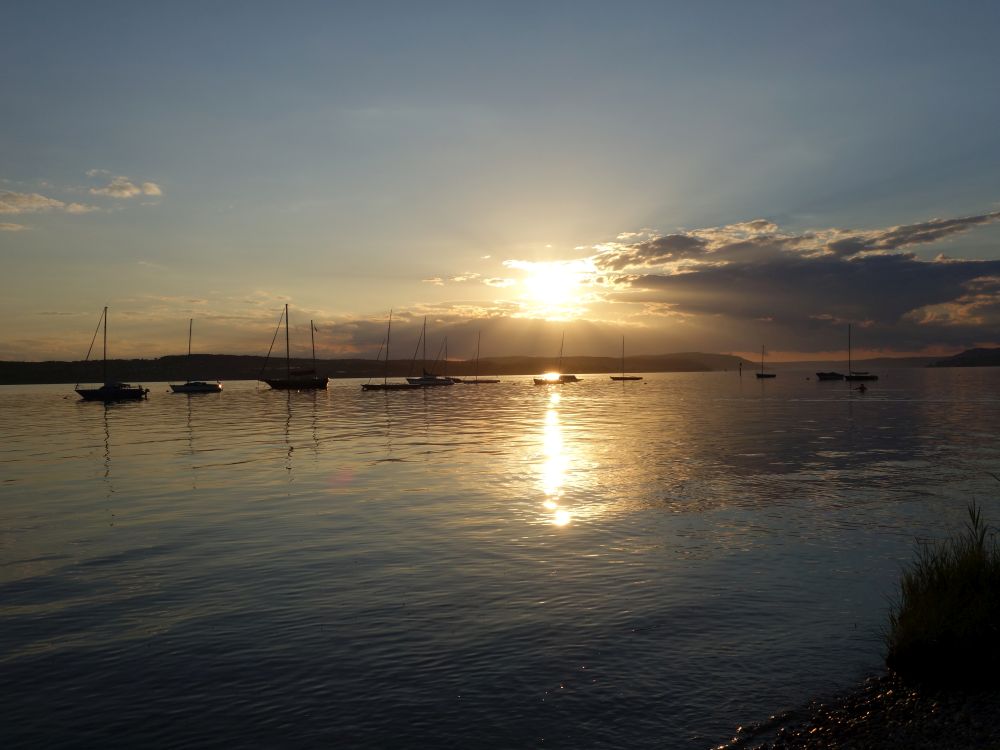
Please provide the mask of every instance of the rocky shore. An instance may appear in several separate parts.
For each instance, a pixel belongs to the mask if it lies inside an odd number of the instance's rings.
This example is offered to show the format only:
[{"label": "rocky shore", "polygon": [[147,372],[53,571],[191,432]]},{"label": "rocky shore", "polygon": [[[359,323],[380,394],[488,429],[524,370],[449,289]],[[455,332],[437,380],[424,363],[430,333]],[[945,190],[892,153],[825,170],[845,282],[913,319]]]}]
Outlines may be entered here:
[{"label": "rocky shore", "polygon": [[896,676],[886,675],[869,679],[852,692],[827,701],[815,700],[799,709],[770,717],[766,721],[740,728],[729,743],[719,746],[718,750],[895,750],[1000,750],[1000,691],[932,690],[905,684]]}]

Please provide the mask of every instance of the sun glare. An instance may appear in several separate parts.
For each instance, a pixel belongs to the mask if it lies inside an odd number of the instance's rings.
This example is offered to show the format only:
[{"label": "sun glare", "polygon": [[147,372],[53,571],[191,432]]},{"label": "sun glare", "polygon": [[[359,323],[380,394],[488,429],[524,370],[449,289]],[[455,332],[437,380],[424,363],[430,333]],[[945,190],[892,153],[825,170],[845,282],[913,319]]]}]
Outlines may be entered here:
[{"label": "sun glare", "polygon": [[588,282],[594,270],[590,261],[586,260],[536,262],[520,261],[507,261],[507,266],[522,271],[525,275],[520,285],[524,292],[522,299],[525,315],[556,320],[563,320],[577,317],[585,311],[585,304],[591,300],[592,295]]}]

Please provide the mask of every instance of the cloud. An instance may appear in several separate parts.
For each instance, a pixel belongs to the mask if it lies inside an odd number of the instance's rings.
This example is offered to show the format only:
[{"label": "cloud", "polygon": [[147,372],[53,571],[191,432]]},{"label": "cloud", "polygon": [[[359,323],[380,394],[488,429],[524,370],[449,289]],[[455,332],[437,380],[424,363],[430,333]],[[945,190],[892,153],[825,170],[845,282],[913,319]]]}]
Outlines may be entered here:
[{"label": "cloud", "polygon": [[[137,184],[128,177],[119,175],[113,177],[107,185],[88,189],[91,194],[122,199],[126,199],[141,195],[152,196],[162,196],[162,190],[158,184],[148,181]],[[90,176],[104,175],[107,171],[101,170],[91,170],[86,173]]]},{"label": "cloud", "polygon": [[509,278],[494,277],[484,279],[483,283],[488,286],[499,288],[506,288],[517,284],[517,281]]},{"label": "cloud", "polygon": [[442,277],[431,277],[422,279],[421,278],[422,283],[427,283],[432,284],[438,286],[443,286],[445,282]]},{"label": "cloud", "polygon": [[67,203],[35,193],[21,193],[9,191],[0,191],[0,214],[22,214],[49,211],[60,211],[73,214],[87,213],[96,210],[96,207],[78,203]]},{"label": "cloud", "polygon": [[0,222],[0,231],[16,232],[20,231],[24,231],[28,229],[28,227],[24,225],[15,223],[10,223]]},{"label": "cloud", "polygon": [[727,329],[730,340],[735,334],[761,336],[760,324],[771,326],[770,339],[803,350],[828,348],[847,321],[862,322],[870,328],[865,339],[882,346],[924,347],[940,343],[959,345],[984,335],[984,327],[996,330],[1000,305],[1000,260],[962,260],[939,255],[931,261],[918,257],[911,248],[939,242],[1000,219],[1000,211],[962,217],[939,219],[868,231],[832,228],[787,234],[771,221],[759,220],[598,246],[592,260],[615,289],[603,297],[608,302],[641,304]]}]

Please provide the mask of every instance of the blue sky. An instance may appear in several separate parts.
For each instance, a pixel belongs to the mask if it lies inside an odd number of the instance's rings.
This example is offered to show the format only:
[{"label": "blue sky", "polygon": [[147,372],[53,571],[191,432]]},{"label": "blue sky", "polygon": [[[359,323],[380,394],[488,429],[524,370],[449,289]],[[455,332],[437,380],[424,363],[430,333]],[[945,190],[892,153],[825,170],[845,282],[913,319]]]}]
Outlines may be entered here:
[{"label": "blue sky", "polygon": [[[624,331],[638,353],[692,350],[754,352],[765,340],[778,359],[842,349],[846,321],[855,323],[872,350],[945,352],[998,341],[1000,233],[993,216],[1000,198],[1000,102],[994,94],[1000,9],[988,3],[405,3],[21,3],[4,8],[0,34],[4,117],[0,119],[0,246],[4,261],[0,308],[14,332],[0,335],[0,358],[80,357],[102,305],[111,305],[117,354],[151,356],[183,350],[186,318],[195,316],[203,350],[260,354],[283,302],[293,305],[293,323],[317,319],[325,355],[374,354],[390,306],[414,335],[424,313],[459,352],[483,327],[496,353],[546,353],[564,327],[575,353],[610,353]],[[704,252],[609,270],[606,258],[660,237],[695,236]],[[930,235],[918,231],[931,221],[982,217]],[[829,243],[865,235],[854,254],[834,254]],[[904,243],[883,241],[886,231],[911,226]]]}]

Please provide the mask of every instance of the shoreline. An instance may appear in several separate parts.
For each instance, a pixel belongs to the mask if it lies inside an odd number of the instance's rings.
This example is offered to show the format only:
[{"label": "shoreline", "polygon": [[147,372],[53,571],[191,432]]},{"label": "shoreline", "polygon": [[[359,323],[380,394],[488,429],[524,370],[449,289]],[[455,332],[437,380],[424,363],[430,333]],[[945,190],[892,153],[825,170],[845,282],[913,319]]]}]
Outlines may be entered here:
[{"label": "shoreline", "polygon": [[1000,750],[1000,689],[978,691],[958,688],[932,689],[906,683],[894,674],[883,673],[868,678],[851,689],[828,698],[815,698],[801,706],[746,726],[739,726],[731,739],[713,750],[811,750],[849,748],[879,750]]}]

